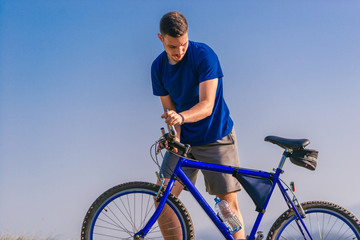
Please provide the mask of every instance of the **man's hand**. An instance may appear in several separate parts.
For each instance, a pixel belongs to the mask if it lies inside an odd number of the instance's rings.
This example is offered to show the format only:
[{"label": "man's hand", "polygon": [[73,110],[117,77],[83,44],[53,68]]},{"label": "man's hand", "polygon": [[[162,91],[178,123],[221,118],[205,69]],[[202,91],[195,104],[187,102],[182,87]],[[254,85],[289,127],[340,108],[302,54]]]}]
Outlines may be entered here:
[{"label": "man's hand", "polygon": [[160,142],[157,147],[156,152],[156,154],[159,154],[160,153],[162,149],[167,149],[168,147],[168,142],[166,141],[162,141],[164,142]]},{"label": "man's hand", "polygon": [[173,110],[169,110],[160,117],[165,119],[165,123],[170,126],[181,125],[183,123],[183,119],[181,115],[180,115],[174,111]]}]

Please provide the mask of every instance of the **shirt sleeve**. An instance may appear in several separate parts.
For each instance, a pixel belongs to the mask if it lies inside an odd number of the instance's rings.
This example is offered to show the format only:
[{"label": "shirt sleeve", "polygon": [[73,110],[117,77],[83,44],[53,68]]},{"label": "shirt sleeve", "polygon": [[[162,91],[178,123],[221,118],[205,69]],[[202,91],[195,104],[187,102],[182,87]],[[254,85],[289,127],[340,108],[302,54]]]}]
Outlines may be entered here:
[{"label": "shirt sleeve", "polygon": [[158,62],[155,60],[152,65],[151,68],[151,78],[152,82],[153,94],[156,96],[165,96],[169,95],[168,91],[165,88],[162,80],[160,76],[161,76]]},{"label": "shirt sleeve", "polygon": [[199,57],[199,63],[198,67],[199,75],[199,83],[204,82],[204,81],[223,77],[223,74],[219,60],[216,54],[211,48],[206,45],[205,44],[201,52],[200,50]]}]

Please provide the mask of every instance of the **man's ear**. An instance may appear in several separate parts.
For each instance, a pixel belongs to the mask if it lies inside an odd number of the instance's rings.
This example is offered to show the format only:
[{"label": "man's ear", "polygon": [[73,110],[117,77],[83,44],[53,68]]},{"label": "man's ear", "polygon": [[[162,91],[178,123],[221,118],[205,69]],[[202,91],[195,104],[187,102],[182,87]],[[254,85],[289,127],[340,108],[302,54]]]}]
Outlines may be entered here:
[{"label": "man's ear", "polygon": [[158,32],[158,37],[161,42],[163,42],[163,38],[161,34],[159,33]]}]

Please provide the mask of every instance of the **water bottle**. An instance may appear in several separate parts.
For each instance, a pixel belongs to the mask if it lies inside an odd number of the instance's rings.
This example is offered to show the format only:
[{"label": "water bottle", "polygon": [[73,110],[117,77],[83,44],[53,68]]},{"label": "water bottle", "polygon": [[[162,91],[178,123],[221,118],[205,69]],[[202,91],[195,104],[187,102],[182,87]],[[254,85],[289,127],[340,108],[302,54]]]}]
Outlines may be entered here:
[{"label": "water bottle", "polygon": [[223,200],[219,200],[221,199],[217,197],[215,199],[215,209],[217,213],[217,214],[232,234],[240,230],[242,227],[241,223],[238,218],[229,205],[227,201]]}]

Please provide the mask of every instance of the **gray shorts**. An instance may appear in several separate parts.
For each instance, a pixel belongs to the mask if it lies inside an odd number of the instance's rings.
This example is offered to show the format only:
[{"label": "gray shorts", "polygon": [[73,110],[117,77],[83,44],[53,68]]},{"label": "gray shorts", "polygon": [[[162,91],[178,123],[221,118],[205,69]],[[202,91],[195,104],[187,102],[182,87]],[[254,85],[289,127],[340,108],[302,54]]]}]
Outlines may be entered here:
[{"label": "gray shorts", "polygon": [[[221,139],[209,144],[200,146],[192,146],[191,154],[187,157],[203,162],[231,166],[236,167],[240,167],[237,146],[236,135],[234,129],[230,134]],[[201,170],[204,176],[205,183],[207,192],[212,195],[217,195],[241,190],[241,184],[231,174],[219,173],[205,170]],[[165,178],[170,178],[172,172],[175,167],[179,157],[168,152],[166,152],[164,158],[161,168],[161,172]],[[194,185],[195,183],[200,169],[182,168]]]}]

